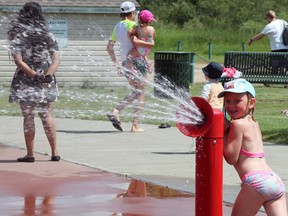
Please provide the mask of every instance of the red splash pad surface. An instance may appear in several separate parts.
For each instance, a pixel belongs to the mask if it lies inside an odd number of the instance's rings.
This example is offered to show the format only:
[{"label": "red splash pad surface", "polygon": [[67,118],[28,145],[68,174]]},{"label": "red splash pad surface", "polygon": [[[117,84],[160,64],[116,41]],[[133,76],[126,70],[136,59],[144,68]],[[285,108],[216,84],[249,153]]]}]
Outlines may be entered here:
[{"label": "red splash pad surface", "polygon": [[[166,187],[162,187],[137,180],[91,168],[64,161],[56,162],[49,161],[50,157],[37,154],[35,163],[22,163],[16,162],[16,158],[25,155],[25,151],[0,145],[0,203],[1,215],[96,215],[103,216],[107,215],[146,216],[150,215],[165,216],[173,215],[189,216],[194,215],[195,209],[195,200],[192,195],[173,190]],[[222,211],[227,215],[231,215],[231,207],[224,206]]]}]

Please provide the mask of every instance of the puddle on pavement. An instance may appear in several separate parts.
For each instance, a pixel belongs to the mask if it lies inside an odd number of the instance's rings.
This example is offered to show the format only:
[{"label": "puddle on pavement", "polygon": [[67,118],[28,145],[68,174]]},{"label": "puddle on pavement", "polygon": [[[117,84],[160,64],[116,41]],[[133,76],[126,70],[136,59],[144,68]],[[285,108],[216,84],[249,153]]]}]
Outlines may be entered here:
[{"label": "puddle on pavement", "polygon": [[191,194],[180,192],[175,190],[168,187],[159,186],[154,184],[144,182],[140,180],[138,180],[132,179],[126,192],[122,194],[118,195],[118,197],[153,197],[158,198],[187,197],[193,197],[193,195]]},{"label": "puddle on pavement", "polygon": [[116,175],[111,178],[111,174],[104,173],[100,177],[82,181],[72,181],[52,186],[50,190],[44,186],[38,185],[42,187],[37,189],[37,180],[35,185],[31,186],[31,190],[25,190],[23,197],[15,194],[7,193],[5,197],[5,190],[0,190],[1,197],[0,200],[0,207],[3,215],[23,215],[27,216],[40,215],[91,215],[103,216],[107,215],[116,216],[139,216],[162,215],[191,215],[191,212],[194,212],[194,202],[192,194],[177,191],[168,187],[164,187],[149,183],[144,182],[140,180],[130,179]]}]

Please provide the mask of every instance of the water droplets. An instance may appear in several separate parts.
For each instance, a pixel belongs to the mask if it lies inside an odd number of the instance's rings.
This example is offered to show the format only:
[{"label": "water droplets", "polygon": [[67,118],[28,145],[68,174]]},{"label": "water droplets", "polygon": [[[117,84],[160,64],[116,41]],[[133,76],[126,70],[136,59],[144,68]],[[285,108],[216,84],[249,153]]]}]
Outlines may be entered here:
[{"label": "water droplets", "polygon": [[[87,86],[87,91],[68,88],[60,88],[60,101],[63,105],[54,108],[53,113],[55,116],[75,118],[96,119],[100,119],[113,109],[117,104],[126,95],[119,93],[116,87],[120,85],[123,81],[117,81],[116,74],[116,68],[114,68],[115,72],[115,77],[110,75],[112,62],[107,60],[107,56],[96,56],[95,51],[87,46],[83,45],[79,42],[78,46],[73,46],[68,47],[77,54],[84,61],[78,64],[74,63],[68,65],[61,61],[62,67],[69,67],[71,71],[76,71],[83,74],[83,80],[87,78],[87,83],[94,77],[100,77],[102,82],[112,83],[111,86],[115,86],[115,92],[107,90],[100,91],[91,89]],[[145,93],[146,97],[145,101],[145,105],[141,114],[141,121],[144,122],[176,122],[188,124],[200,124],[204,121],[204,117],[197,107],[191,99],[189,94],[186,89],[177,86],[172,82],[164,77],[160,76],[158,78],[162,82],[155,82],[141,76],[137,78],[143,81],[147,86]],[[103,39],[105,37],[103,29],[96,25],[91,25],[86,29],[100,35]],[[38,27],[33,29],[28,25],[24,25],[20,23],[14,23],[26,31],[41,32],[42,30]],[[128,120],[133,116],[133,112],[129,111],[123,111],[120,115]],[[156,91],[168,97],[164,98],[158,97]],[[63,51],[60,51],[61,58],[67,57]],[[133,109],[135,104],[130,104],[127,109]],[[1,16],[1,22],[4,22],[8,18]],[[100,73],[96,68],[103,68]],[[0,113],[6,113],[3,109]],[[179,110],[180,104],[183,109]],[[2,90],[0,94],[4,94]],[[178,111],[178,116],[175,115]],[[6,49],[9,50],[7,45]],[[45,57],[44,55],[41,59]]]}]

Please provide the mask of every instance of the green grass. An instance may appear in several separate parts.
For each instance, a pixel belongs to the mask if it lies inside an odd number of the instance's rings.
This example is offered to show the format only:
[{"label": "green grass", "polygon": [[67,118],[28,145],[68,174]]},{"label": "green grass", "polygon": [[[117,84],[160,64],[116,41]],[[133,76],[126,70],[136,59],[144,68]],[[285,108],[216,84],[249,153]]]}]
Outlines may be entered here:
[{"label": "green grass", "polygon": [[276,86],[267,88],[263,86],[259,86],[256,90],[257,92],[257,96],[258,101],[255,112],[256,113],[256,117],[260,124],[262,130],[263,136],[265,140],[270,141],[277,143],[284,143],[288,144],[288,117],[282,116],[281,113],[284,110],[288,109],[288,89],[284,89],[282,85],[278,85]]},{"label": "green grass", "polygon": [[[178,42],[181,41],[181,47],[180,51],[187,52],[194,52],[198,58],[195,58],[196,62],[204,59],[206,61],[215,61],[223,64],[224,60],[224,53],[227,51],[242,51],[242,47],[244,43],[245,51],[270,52],[270,46],[268,36],[260,40],[255,42],[250,46],[248,46],[247,41],[253,36],[260,32],[254,31],[237,31],[226,29],[226,30],[214,28],[216,29],[199,28],[193,29],[193,24],[187,27],[182,29],[178,29],[174,26],[163,26],[160,22],[155,24],[155,28],[157,32],[157,36],[155,40],[155,46],[152,50],[152,52],[159,51],[177,51],[178,47]],[[209,42],[211,45],[211,59],[209,59],[209,51],[208,46]],[[153,60],[153,53],[148,57]],[[262,27],[260,25],[258,31],[261,31]]]},{"label": "green grass", "polygon": [[[60,88],[60,100],[53,105],[53,116],[60,118],[70,118],[96,120],[107,120],[106,115],[129,91],[128,89],[107,90],[92,88],[88,89],[76,88]],[[259,84],[260,85],[255,85],[257,102],[255,112],[255,117],[261,127],[264,141],[280,144],[288,144],[288,138],[287,134],[288,128],[288,117],[281,115],[281,111],[288,109],[288,89],[283,88],[283,85],[273,85],[269,87],[265,87]],[[176,124],[171,120],[171,116],[174,116],[177,104],[169,99],[161,100],[153,97],[153,88],[149,87],[146,99],[146,104],[142,120],[142,123],[154,124],[158,125],[168,118],[168,122],[173,125]],[[21,115],[18,104],[12,104],[8,103],[8,87],[2,87],[0,90],[0,115],[17,116]],[[123,111],[121,120],[128,122],[132,120],[133,107],[129,107]],[[190,94],[193,96],[199,96],[202,88],[202,84],[195,84],[190,86]]]}]

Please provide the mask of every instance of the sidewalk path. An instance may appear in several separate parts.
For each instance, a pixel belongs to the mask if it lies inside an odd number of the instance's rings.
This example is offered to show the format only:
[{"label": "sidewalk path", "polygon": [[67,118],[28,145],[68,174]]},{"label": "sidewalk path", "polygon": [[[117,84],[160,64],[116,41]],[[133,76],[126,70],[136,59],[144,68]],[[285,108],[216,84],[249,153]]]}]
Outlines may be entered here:
[{"label": "sidewalk path", "polygon": [[[0,208],[1,215],[9,216],[16,215],[32,216],[33,215],[62,215],[60,216],[81,215],[111,216],[126,215],[139,215],[140,213],[144,215],[175,215],[179,213],[184,216],[190,216],[194,209],[195,198],[190,194],[186,194],[137,181],[137,185],[142,185],[142,190],[146,192],[146,196],[140,197],[131,189],[128,196],[128,190],[132,185],[132,180],[125,177],[96,169],[67,162],[63,160],[57,163],[49,161],[50,157],[36,153],[37,159],[36,163],[18,163],[10,158],[18,155],[25,154],[25,150],[0,145],[1,158],[0,163]],[[232,208],[224,207],[224,211],[230,212]]]},{"label": "sidewalk path", "polygon": [[[165,129],[159,129],[157,125],[141,125],[147,131],[143,133],[129,133],[130,123],[122,123],[124,132],[117,132],[108,121],[94,121],[70,119],[56,119],[58,147],[59,153],[64,161],[106,171],[112,174],[129,177],[162,186],[166,186],[178,190],[191,193],[195,193],[195,156],[192,138],[184,136],[177,128],[173,127]],[[22,127],[22,117],[16,117],[0,116],[0,129],[1,133],[0,140],[0,144],[4,144],[12,147],[21,148],[25,148]],[[270,165],[283,179],[287,188],[287,183],[288,175],[286,167],[288,160],[286,156],[286,150],[287,146],[283,146],[270,144],[265,144],[266,159]],[[232,204],[239,190],[240,181],[232,166],[227,165],[224,160],[224,174],[223,178],[224,190],[224,201]],[[45,155],[50,155],[50,149],[48,144],[39,119],[37,117],[36,126],[37,130],[36,135],[35,150],[42,155],[36,157],[36,161],[42,161]],[[11,161],[26,154],[22,151],[10,158]],[[15,163],[16,164],[23,167],[23,164]]]}]

